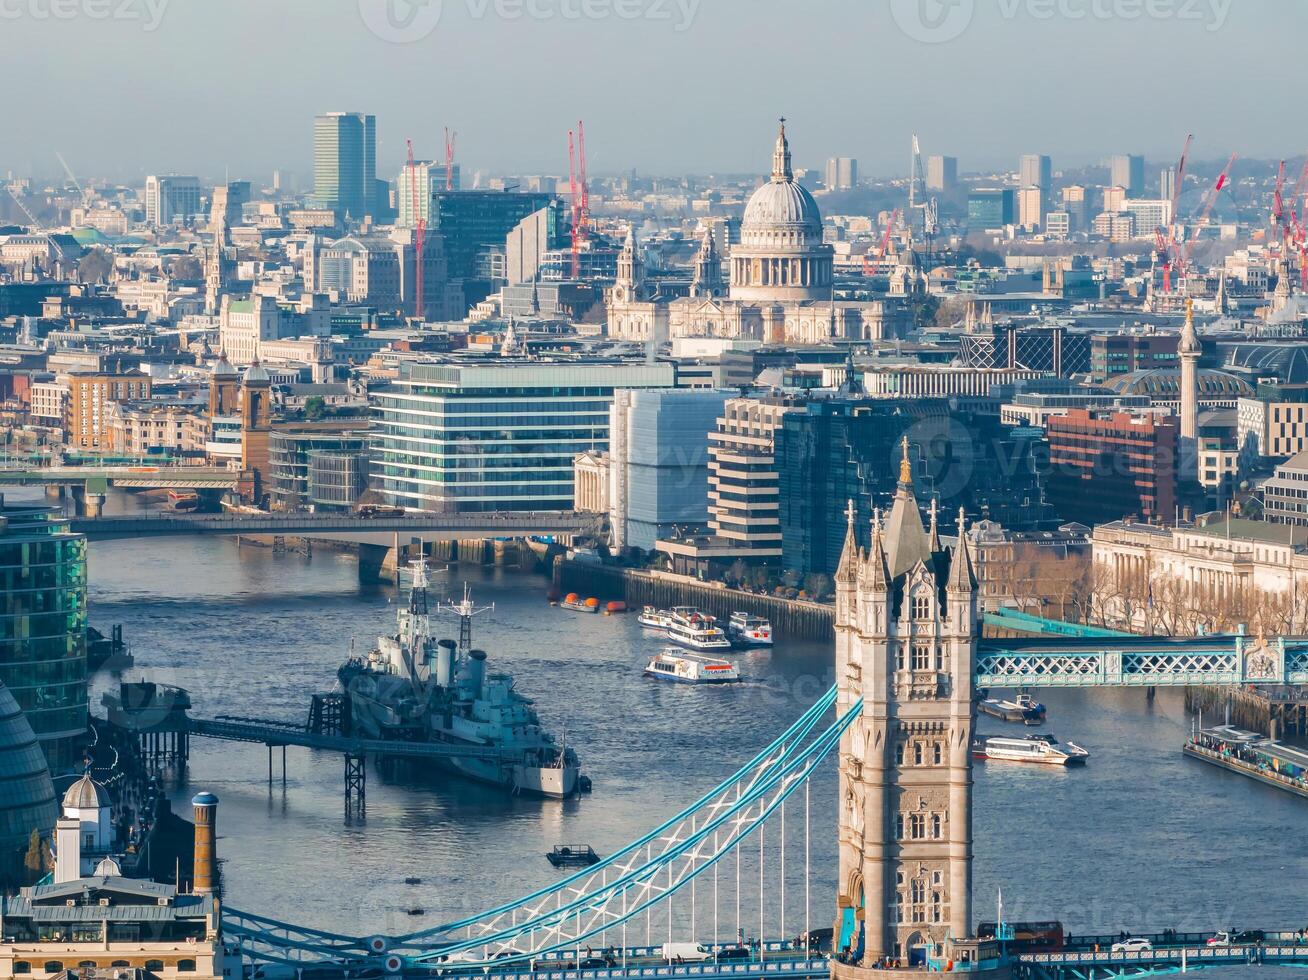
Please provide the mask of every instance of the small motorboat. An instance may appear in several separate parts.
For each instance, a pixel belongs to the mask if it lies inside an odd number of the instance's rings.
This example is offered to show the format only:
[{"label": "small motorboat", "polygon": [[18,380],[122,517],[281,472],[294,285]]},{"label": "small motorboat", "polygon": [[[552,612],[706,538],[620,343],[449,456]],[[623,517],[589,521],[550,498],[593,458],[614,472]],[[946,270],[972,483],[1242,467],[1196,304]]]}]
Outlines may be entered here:
[{"label": "small motorboat", "polygon": [[548,861],[555,867],[588,867],[599,862],[600,858],[591,845],[556,845],[546,856]]},{"label": "small motorboat", "polygon": [[1039,725],[1046,720],[1046,707],[1026,693],[1020,693],[1015,700],[996,698],[983,698],[978,705],[978,712],[1009,722],[1021,722],[1027,725]]}]

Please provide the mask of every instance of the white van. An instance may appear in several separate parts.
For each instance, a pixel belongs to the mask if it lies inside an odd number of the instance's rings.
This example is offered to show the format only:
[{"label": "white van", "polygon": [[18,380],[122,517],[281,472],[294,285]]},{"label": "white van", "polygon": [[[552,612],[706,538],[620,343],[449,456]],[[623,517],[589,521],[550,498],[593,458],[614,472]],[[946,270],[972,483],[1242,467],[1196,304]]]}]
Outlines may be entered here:
[{"label": "white van", "polygon": [[700,962],[712,959],[712,952],[702,944],[687,942],[670,942],[664,944],[662,948],[662,956],[665,961],[670,963],[678,961],[685,962]]}]

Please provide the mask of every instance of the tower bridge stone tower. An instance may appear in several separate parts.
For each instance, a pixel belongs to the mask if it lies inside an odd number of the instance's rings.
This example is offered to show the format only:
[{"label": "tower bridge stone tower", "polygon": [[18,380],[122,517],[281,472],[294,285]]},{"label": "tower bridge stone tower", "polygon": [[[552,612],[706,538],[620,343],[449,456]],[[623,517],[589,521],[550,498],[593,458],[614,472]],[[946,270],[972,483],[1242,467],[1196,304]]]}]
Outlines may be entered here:
[{"label": "tower bridge stone tower", "polygon": [[912,482],[912,470],[906,438],[898,488],[887,519],[875,513],[868,550],[860,549],[851,504],[845,547],[836,577],[836,655],[839,714],[862,698],[862,713],[841,738],[839,783],[839,877],[835,948],[841,955],[834,969],[837,978],[855,978],[888,969],[918,967],[928,959],[977,965],[981,957],[973,933],[971,898],[972,830],[971,745],[975,727],[974,660],[978,636],[977,583],[960,512],[958,545],[950,551],[940,545],[933,506],[929,531],[924,529]]}]

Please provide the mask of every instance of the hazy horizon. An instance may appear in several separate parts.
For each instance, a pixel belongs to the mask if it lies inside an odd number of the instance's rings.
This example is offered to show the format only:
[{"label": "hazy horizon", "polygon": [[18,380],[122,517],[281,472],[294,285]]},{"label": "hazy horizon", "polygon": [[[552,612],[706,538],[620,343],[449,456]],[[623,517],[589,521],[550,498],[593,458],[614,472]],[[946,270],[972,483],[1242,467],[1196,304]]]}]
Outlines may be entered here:
[{"label": "hazy horizon", "polygon": [[444,126],[458,131],[457,159],[465,172],[567,174],[566,130],[585,119],[590,173],[636,170],[654,174],[766,172],[778,114],[788,117],[796,166],[819,167],[828,156],[855,156],[866,177],[905,174],[911,133],[920,134],[923,152],[956,155],[962,171],[1015,168],[1019,153],[1048,153],[1056,170],[1095,164],[1113,152],[1143,153],[1152,161],[1173,160],[1192,131],[1195,160],[1294,157],[1305,150],[1280,121],[1297,118],[1296,87],[1258,69],[1295,63],[1308,9],[1264,0],[760,0],[325,0],[0,0],[0,44],[12,80],[31,79],[29,93],[11,92],[0,137],[0,171],[43,178],[62,175],[61,152],[80,177],[138,181],[149,173],[182,172],[266,181],[273,169],[308,177],[314,114],[339,109],[377,115],[379,176],[393,177],[410,136],[420,157],[440,156]]}]

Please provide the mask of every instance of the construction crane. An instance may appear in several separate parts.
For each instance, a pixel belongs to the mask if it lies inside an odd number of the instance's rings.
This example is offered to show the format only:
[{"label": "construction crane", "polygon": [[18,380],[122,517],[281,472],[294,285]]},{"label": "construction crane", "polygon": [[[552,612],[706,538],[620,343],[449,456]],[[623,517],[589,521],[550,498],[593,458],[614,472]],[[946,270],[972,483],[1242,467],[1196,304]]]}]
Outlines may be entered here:
[{"label": "construction crane", "polygon": [[70,179],[76,188],[78,192],[84,207],[90,205],[90,195],[82,186],[64,157],[59,151],[56,151],[56,156]]},{"label": "construction crane", "polygon": [[424,257],[426,230],[426,219],[421,212],[421,200],[417,167],[415,163],[412,139],[406,139],[412,214],[414,222],[415,234],[414,316],[419,320],[425,320],[424,287]]},{"label": "construction crane", "polygon": [[[900,210],[896,207],[888,220],[885,232],[877,252],[876,261],[878,265],[883,261],[889,247],[892,234],[900,214]],[[864,253],[863,268],[863,275],[868,276],[874,275],[874,270],[868,258],[868,253]]]},{"label": "construction crane", "polygon": [[586,239],[589,210],[585,147],[584,124],[579,120],[576,130],[568,130],[569,178],[569,188],[571,207],[571,278],[580,279],[580,259],[581,245]]},{"label": "construction crane", "polygon": [[1237,159],[1237,154],[1232,154],[1227,164],[1203,200],[1199,219],[1195,224],[1193,234],[1187,237],[1186,247],[1178,265],[1178,276],[1184,279],[1197,242],[1203,231],[1207,226],[1214,206],[1221,192],[1229,184],[1231,172]]},{"label": "construction crane", "polygon": [[453,170],[457,132],[453,132],[446,126],[444,132],[445,154],[445,191],[453,191]]},{"label": "construction crane", "polygon": [[1156,229],[1159,256],[1162,262],[1163,272],[1163,289],[1165,293],[1171,293],[1171,274],[1177,250],[1176,233],[1180,201],[1188,159],[1193,142],[1193,134],[1188,134],[1176,168],[1172,194],[1170,202],[1169,221],[1166,229],[1161,228]]}]

